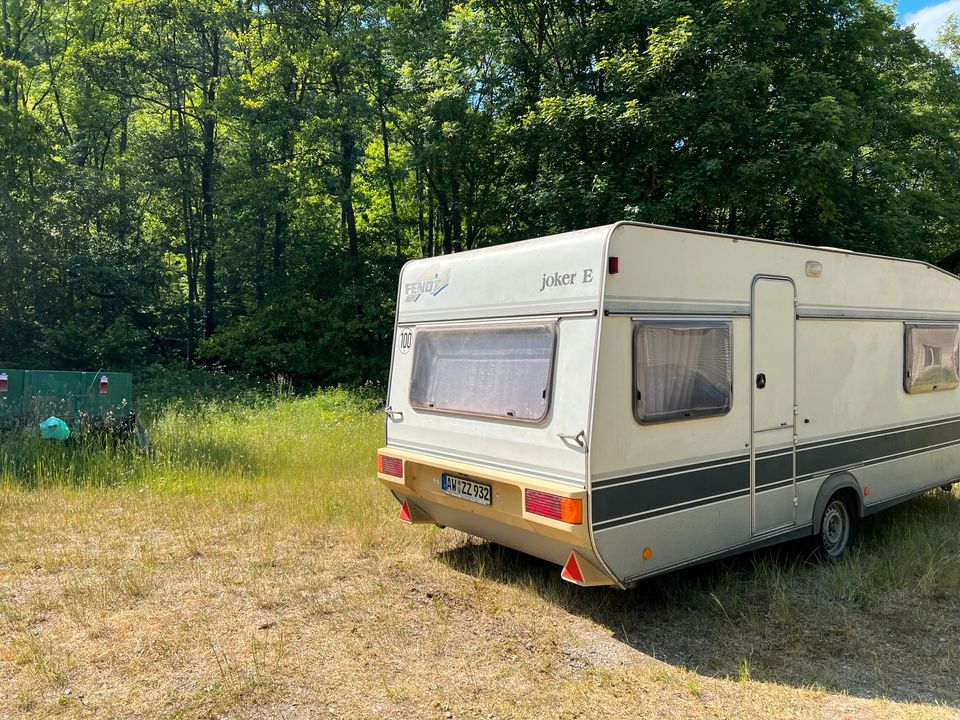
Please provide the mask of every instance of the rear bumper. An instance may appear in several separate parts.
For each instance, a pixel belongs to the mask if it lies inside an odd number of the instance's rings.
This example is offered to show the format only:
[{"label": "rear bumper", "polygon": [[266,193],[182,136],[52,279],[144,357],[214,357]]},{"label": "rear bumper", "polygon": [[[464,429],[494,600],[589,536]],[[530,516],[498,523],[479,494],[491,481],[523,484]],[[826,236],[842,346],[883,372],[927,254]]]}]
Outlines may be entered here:
[{"label": "rear bumper", "polygon": [[[392,448],[382,448],[378,453],[403,460],[403,478],[378,472],[378,479],[403,502],[407,502],[415,521],[430,522],[456,529],[564,566],[573,550],[583,559],[600,569],[601,565],[594,555],[587,522],[587,493],[584,489],[514,473]],[[527,512],[524,506],[524,493],[527,488],[569,498],[580,499],[584,508],[583,523],[571,524]],[[492,486],[492,502],[489,506],[476,503],[446,494],[441,490],[441,475],[448,473]],[[608,584],[619,584],[612,577]]]}]

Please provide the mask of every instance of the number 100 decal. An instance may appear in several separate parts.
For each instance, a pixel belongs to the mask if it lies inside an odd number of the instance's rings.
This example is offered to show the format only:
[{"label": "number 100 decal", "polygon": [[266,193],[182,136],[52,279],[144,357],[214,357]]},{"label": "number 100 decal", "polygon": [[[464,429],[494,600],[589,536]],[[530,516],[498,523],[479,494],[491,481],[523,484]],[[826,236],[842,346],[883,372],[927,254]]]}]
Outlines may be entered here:
[{"label": "number 100 decal", "polygon": [[398,342],[399,344],[399,351],[404,354],[408,353],[412,347],[413,341],[413,330],[410,328],[405,328],[400,331]]}]

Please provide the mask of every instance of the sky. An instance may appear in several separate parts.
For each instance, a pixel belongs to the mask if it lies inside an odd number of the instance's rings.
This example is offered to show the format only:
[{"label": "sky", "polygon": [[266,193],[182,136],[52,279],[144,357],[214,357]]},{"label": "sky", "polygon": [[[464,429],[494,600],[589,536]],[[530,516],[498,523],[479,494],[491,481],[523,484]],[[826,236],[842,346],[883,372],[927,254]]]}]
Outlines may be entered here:
[{"label": "sky", "polygon": [[916,25],[915,34],[932,46],[936,39],[937,32],[945,20],[951,13],[956,13],[960,18],[960,0],[931,1],[927,0],[899,0],[896,5],[900,22],[904,25]]}]

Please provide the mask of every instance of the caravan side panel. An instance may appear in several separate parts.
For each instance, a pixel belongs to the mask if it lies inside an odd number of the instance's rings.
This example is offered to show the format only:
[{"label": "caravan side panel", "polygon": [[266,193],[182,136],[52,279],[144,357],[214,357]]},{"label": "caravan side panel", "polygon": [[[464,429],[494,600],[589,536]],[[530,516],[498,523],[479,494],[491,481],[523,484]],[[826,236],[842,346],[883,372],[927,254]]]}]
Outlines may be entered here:
[{"label": "caravan side panel", "polygon": [[[591,526],[596,552],[622,583],[787,536],[817,532],[819,519],[813,515],[819,491],[829,477],[842,473],[852,478],[858,506],[865,514],[960,476],[960,388],[910,394],[905,391],[905,332],[909,324],[960,324],[960,282],[954,277],[920,263],[807,247],[625,224],[614,230],[609,253],[619,257],[619,274],[607,278],[598,356],[590,470]],[[730,322],[732,327],[733,385],[730,412],[718,417],[697,417],[643,425],[634,416],[637,388],[633,379],[635,324],[647,318],[681,322],[698,319]],[[761,447],[766,428],[754,427],[750,408],[764,369],[752,367],[752,284],[761,277],[787,280],[795,286],[795,419],[783,418],[780,446]],[[757,515],[774,500],[781,505],[768,525],[758,521]],[[940,350],[932,346],[918,363],[935,363]]]}]

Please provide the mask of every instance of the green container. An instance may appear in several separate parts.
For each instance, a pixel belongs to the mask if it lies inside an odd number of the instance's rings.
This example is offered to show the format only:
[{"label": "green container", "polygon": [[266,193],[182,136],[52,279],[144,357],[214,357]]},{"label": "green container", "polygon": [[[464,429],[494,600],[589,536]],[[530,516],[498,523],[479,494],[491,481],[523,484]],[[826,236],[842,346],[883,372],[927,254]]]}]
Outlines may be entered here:
[{"label": "green container", "polygon": [[132,403],[132,374],[108,371],[82,372],[8,369],[0,367],[0,428],[42,421],[52,416],[62,419],[72,428],[118,428],[133,429],[136,421]]}]

